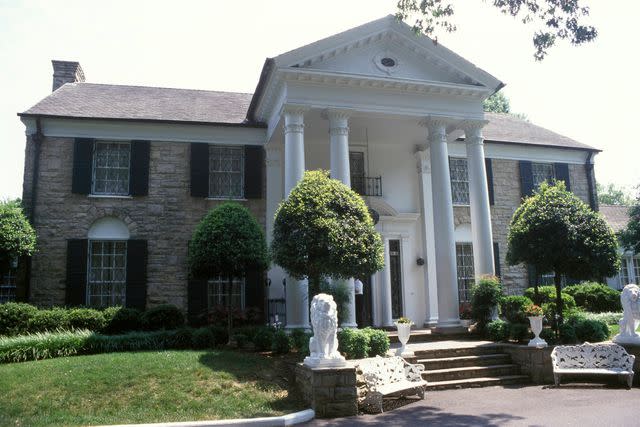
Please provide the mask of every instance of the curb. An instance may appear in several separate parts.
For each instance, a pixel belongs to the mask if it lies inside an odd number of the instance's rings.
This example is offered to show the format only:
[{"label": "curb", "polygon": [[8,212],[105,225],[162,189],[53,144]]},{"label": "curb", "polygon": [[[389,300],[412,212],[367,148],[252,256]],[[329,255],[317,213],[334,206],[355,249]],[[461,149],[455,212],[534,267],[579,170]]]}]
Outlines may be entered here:
[{"label": "curb", "polygon": [[158,423],[136,424],[128,424],[101,426],[102,427],[209,427],[240,426],[263,427],[272,427],[289,426],[298,424],[312,420],[315,416],[315,412],[311,409],[308,409],[294,413],[276,417],[267,417],[243,419],[220,420],[210,421],[198,421],[176,422]]}]

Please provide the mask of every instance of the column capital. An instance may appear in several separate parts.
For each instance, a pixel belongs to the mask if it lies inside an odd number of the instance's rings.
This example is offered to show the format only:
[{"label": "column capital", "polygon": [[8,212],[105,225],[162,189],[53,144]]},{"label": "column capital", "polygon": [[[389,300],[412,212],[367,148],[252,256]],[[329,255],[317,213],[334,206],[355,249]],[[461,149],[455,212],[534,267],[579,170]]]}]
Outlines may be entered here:
[{"label": "column capital", "polygon": [[433,129],[443,130],[441,132],[446,132],[447,127],[451,126],[451,125],[455,124],[455,120],[449,117],[441,116],[427,116],[419,121],[419,125],[428,128],[430,132],[432,128]]},{"label": "column capital", "polygon": [[352,110],[335,108],[325,108],[321,114],[322,118],[329,120],[330,122],[337,121],[348,121],[351,116],[352,116],[353,112]]},{"label": "column capital", "polygon": [[297,104],[284,104],[282,108],[282,110],[281,114],[284,115],[298,115],[303,116],[310,109],[309,106],[305,105]]},{"label": "column capital", "polygon": [[487,120],[464,120],[459,124],[459,128],[465,132],[465,140],[468,142],[473,142],[478,143],[477,139],[480,139],[479,143],[482,143],[482,129],[490,122]]}]

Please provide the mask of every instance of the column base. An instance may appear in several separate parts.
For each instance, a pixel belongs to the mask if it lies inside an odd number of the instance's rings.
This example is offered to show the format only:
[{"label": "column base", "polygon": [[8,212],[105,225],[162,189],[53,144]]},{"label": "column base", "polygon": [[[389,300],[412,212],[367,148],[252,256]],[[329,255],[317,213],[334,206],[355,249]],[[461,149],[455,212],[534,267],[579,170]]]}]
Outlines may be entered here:
[{"label": "column base", "polygon": [[468,328],[462,325],[459,319],[453,320],[441,321],[436,324],[435,328],[432,329],[432,333],[437,334],[461,334],[468,333]]},{"label": "column base", "polygon": [[286,330],[300,329],[304,329],[305,331],[310,332],[311,330],[311,326],[309,325],[290,325],[288,324],[284,326],[285,331]]},{"label": "column base", "polygon": [[352,329],[358,328],[358,327],[357,323],[344,323],[339,326],[342,328],[354,328]]},{"label": "column base", "polygon": [[432,318],[430,319],[426,319],[423,324],[423,327],[428,328],[432,328],[436,327],[438,323],[438,319],[436,318]]}]

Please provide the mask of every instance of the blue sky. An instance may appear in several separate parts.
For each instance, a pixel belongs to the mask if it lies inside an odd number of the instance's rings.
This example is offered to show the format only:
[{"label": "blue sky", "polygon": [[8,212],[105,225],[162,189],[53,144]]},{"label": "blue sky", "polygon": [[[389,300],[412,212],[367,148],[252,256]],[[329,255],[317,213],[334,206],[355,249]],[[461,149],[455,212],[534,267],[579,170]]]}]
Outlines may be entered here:
[{"label": "blue sky", "polygon": [[[25,110],[50,93],[52,74],[50,59],[78,60],[89,82],[254,92],[264,59],[394,12],[397,0],[349,0],[207,1],[110,1],[76,0],[20,1],[0,0],[0,198],[21,196],[24,155],[24,127],[15,113]],[[504,92],[511,100],[513,110],[527,115],[532,122],[603,150],[596,158],[596,175],[599,181],[631,187],[640,183],[640,144],[636,122],[640,122],[640,86],[635,82],[640,63],[637,53],[640,37],[635,28],[640,11],[640,2],[633,0],[582,0],[592,8],[590,22],[599,29],[599,37],[594,43],[576,48],[564,43],[554,48],[542,63],[533,61],[532,29],[499,12],[482,0],[455,0],[457,33],[438,35],[441,43],[507,83]]]}]

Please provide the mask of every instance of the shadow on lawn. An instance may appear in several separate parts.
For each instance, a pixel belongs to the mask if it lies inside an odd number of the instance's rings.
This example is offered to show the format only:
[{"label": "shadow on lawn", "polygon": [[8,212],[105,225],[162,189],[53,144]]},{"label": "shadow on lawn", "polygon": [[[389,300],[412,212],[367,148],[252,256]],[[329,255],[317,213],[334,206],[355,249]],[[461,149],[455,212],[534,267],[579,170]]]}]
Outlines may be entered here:
[{"label": "shadow on lawn", "polygon": [[[231,352],[233,351],[223,352],[216,351],[203,354],[199,357],[199,362],[213,371],[229,373],[240,382],[253,382],[257,388],[264,391],[275,392],[287,390],[286,396],[273,400],[269,406],[276,411],[292,412],[308,408],[295,387],[295,375],[294,371],[295,361],[289,357],[268,357],[253,353]],[[255,416],[262,416],[260,413]],[[233,361],[239,363],[229,363]]]}]

